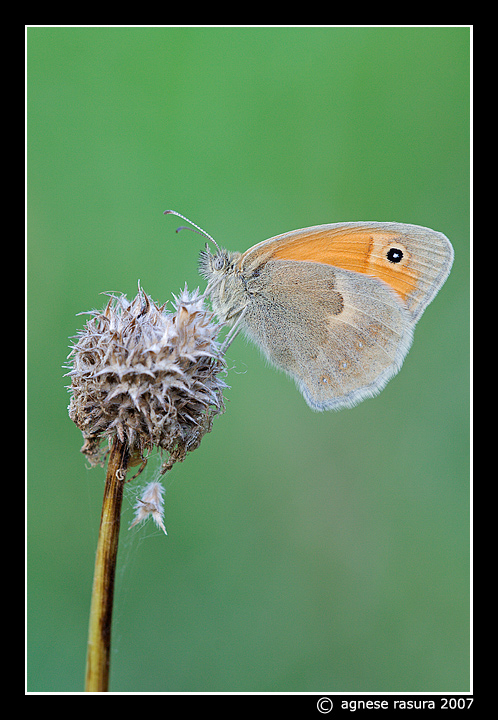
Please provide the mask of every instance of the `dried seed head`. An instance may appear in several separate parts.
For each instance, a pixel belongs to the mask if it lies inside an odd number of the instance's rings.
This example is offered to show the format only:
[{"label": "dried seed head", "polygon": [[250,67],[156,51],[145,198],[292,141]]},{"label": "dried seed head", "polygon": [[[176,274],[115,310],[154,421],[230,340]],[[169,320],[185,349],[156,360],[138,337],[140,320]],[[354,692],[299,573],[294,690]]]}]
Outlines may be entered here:
[{"label": "dried seed head", "polygon": [[165,312],[164,306],[158,307],[140,288],[132,303],[123,296],[112,296],[103,312],[93,311],[85,327],[77,335],[68,358],[71,377],[69,415],[82,432],[85,442],[82,449],[92,465],[103,464],[107,452],[100,445],[116,434],[121,441],[128,444],[133,464],[138,464],[154,446],[169,452],[169,458],[163,466],[163,473],[185,457],[186,453],[198,447],[204,434],[210,431],[213,417],[224,410],[222,390],[227,386],[220,377],[226,366],[216,337],[221,326],[213,322],[213,314],[206,309],[197,291],[189,295],[187,288],[175,300],[173,313]]}]

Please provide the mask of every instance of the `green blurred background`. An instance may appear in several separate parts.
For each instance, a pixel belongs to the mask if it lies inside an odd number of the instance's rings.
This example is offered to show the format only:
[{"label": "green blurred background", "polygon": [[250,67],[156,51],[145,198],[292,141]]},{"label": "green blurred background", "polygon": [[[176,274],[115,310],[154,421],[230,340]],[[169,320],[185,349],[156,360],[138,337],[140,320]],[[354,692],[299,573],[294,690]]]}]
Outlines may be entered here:
[{"label": "green blurred background", "polygon": [[178,219],[161,214],[167,207],[183,212],[231,250],[242,250],[273,235],[314,224],[358,220],[397,221],[425,225],[445,233],[454,244],[456,259],[450,278],[421,321],[403,370],[377,398],[338,413],[312,413],[290,380],[267,366],[257,350],[240,336],[229,350],[227,409],[199,448],[165,478],[167,538],[151,524],[128,533],[137,486],[154,478],[158,463],[151,461],[145,475],[126,488],[118,564],[111,678],[112,691],[464,692],[469,690],[469,70],[469,29],[465,27],[281,27],[32,27],[28,29],[28,478],[28,691],[82,691],[89,603],[105,471],[86,468],[80,431],[68,419],[64,371],[68,340],[86,321],[76,313],[104,306],[102,291],[121,291],[134,298],[138,280],[154,299],[163,303],[184,286],[204,285],[197,273],[197,257],[205,241],[193,233],[174,234]]}]

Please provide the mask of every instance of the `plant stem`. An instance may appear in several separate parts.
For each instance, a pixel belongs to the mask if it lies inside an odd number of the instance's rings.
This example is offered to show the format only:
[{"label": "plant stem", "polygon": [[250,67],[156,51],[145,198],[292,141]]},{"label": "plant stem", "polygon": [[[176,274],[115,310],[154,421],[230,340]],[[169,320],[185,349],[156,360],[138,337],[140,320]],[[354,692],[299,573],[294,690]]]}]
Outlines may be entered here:
[{"label": "plant stem", "polygon": [[121,508],[125,478],[129,462],[129,447],[115,436],[109,456],[97,548],[91,604],[88,643],[85,692],[108,692],[109,674],[112,616],[115,573],[119,536]]}]

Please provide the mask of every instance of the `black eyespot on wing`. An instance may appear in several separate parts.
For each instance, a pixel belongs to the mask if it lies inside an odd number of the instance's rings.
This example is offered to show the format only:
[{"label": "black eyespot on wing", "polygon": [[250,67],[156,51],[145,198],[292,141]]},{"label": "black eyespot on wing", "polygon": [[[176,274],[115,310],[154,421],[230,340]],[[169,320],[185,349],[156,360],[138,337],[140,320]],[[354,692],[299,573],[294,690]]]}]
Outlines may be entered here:
[{"label": "black eyespot on wing", "polygon": [[388,261],[394,264],[400,263],[403,258],[403,251],[398,248],[394,247],[389,249],[386,255]]}]

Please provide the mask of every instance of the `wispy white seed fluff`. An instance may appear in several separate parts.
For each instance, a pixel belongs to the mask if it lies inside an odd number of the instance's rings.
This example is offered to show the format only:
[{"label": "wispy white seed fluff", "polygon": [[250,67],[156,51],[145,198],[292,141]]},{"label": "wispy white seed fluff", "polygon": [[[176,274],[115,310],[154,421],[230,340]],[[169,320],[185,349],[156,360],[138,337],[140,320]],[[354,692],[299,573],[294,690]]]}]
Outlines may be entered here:
[{"label": "wispy white seed fluff", "polygon": [[106,453],[103,442],[115,436],[128,445],[133,464],[139,464],[155,446],[170,454],[162,469],[166,471],[177,461],[183,460],[188,452],[198,447],[204,434],[210,431],[213,417],[224,411],[223,390],[227,386],[221,378],[225,373],[225,361],[216,338],[221,326],[214,322],[213,315],[204,305],[196,290],[191,295],[186,288],[174,300],[174,313],[166,312],[165,305],[157,306],[140,287],[137,296],[130,303],[125,296],[111,296],[104,311],[90,311],[90,319],[76,337],[68,358],[71,377],[69,415],[82,432],[85,441],[82,450],[92,464],[103,464]]},{"label": "wispy white seed fluff", "polygon": [[145,487],[141,496],[135,505],[135,520],[130,524],[129,529],[148,518],[151,515],[156,525],[167,535],[163,520],[164,516],[164,503],[163,498],[164,488],[159,482],[151,482]]}]

